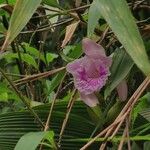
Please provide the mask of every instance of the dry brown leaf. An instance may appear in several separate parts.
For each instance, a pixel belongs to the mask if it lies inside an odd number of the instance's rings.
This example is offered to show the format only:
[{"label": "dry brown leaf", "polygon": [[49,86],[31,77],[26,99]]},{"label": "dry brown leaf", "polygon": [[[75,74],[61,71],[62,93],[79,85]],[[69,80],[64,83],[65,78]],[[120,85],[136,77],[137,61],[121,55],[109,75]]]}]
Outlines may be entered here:
[{"label": "dry brown leaf", "polygon": [[81,5],[82,1],[83,0],[76,0],[75,5],[77,7],[79,7]]},{"label": "dry brown leaf", "polygon": [[80,21],[75,21],[77,22],[74,22],[66,27],[66,32],[65,37],[62,43],[61,47],[63,48],[65,45],[66,47],[66,45],[71,39]]},{"label": "dry brown leaf", "polygon": [[12,6],[8,4],[0,4],[0,8],[1,8],[6,11],[10,14],[11,14],[13,10],[13,6]]}]

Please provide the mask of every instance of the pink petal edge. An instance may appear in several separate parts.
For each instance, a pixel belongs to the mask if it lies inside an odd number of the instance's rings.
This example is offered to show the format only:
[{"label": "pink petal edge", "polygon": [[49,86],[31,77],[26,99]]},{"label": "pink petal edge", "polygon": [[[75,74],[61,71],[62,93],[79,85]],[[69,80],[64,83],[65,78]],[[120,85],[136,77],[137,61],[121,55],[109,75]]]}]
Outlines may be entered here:
[{"label": "pink petal edge", "polygon": [[125,101],[127,98],[128,92],[128,88],[126,80],[122,80],[117,87],[117,91],[119,96],[119,98],[121,101]]},{"label": "pink petal edge", "polygon": [[85,54],[90,57],[93,58],[98,58],[102,56],[106,56],[104,48],[100,45],[99,45],[94,41],[88,38],[84,38],[82,41],[82,48]]},{"label": "pink petal edge", "polygon": [[97,97],[94,93],[86,95],[84,93],[80,93],[80,97],[83,102],[90,107],[94,107],[99,104],[98,98]]}]

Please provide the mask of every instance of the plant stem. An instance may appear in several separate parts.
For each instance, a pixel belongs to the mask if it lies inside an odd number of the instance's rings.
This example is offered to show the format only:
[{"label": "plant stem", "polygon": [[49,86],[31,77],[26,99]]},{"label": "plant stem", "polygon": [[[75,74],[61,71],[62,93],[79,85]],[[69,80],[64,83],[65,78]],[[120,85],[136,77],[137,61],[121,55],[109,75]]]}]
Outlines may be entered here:
[{"label": "plant stem", "polygon": [[3,76],[8,82],[11,86],[22,101],[26,106],[30,112],[34,117],[42,128],[44,128],[44,124],[43,123],[39,117],[36,113],[30,106],[30,104],[28,100],[26,100],[17,88],[14,84],[13,81],[10,80],[4,72],[2,68],[0,68],[0,71]]}]

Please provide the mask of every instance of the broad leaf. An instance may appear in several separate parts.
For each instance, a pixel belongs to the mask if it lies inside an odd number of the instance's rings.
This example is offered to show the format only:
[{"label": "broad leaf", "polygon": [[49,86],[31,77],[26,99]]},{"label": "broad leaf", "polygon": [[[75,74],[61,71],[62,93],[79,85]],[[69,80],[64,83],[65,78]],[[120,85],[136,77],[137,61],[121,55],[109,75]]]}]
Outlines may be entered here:
[{"label": "broad leaf", "polygon": [[[21,53],[21,56],[20,54],[22,61],[23,61],[27,63],[29,65],[31,65],[37,69],[38,68],[37,64],[35,60],[31,55],[23,53]],[[6,62],[11,62],[11,59],[19,59],[18,53],[8,53],[2,56],[4,57],[1,58],[4,58],[8,61]]]},{"label": "broad leaf", "polygon": [[[16,144],[21,137],[27,133],[32,132],[36,132],[42,129],[40,129],[40,128],[33,117],[28,111],[24,110],[24,111],[17,112],[13,112],[0,115],[0,148],[6,150],[13,150]],[[94,126],[92,122],[91,122],[89,118],[86,109],[86,107],[82,102],[76,101],[69,117],[68,123],[65,129],[62,141],[62,149],[69,150],[79,150],[82,145],[86,142],[81,140],[76,141],[77,138],[89,138],[90,135],[94,128]],[[58,140],[60,131],[65,115],[67,107],[67,102],[61,101],[56,103],[52,115],[50,122],[50,129],[54,131],[55,135],[55,139]],[[42,120],[44,122],[46,121],[49,111],[50,105],[43,105],[35,108],[35,110],[39,116]],[[32,138],[31,142],[35,143],[37,139]],[[36,138],[40,141],[40,140],[37,136]],[[41,136],[43,135],[39,134],[40,138]],[[20,150],[24,149],[22,147]],[[28,143],[26,140],[26,144]],[[28,148],[28,150],[30,149],[32,148]],[[74,138],[74,141],[70,141],[73,140]]]},{"label": "broad leaf", "polygon": [[132,58],[136,64],[146,75],[150,75],[150,64],[145,50],[144,45],[137,27],[133,17],[131,13],[125,0],[95,0],[98,8],[101,14],[105,19],[115,34],[126,50]]},{"label": "broad leaf", "polygon": [[[87,33],[88,37],[92,37],[90,36],[92,35],[97,24],[100,17],[101,17],[100,12],[97,6],[96,7],[97,3],[98,2],[94,1],[93,2],[90,7],[88,17],[88,26]],[[99,15],[95,15],[98,13],[99,13]]]},{"label": "broad leaf", "polygon": [[54,60],[54,59],[58,57],[58,55],[56,54],[51,53],[47,53],[46,55],[46,59],[48,64]]},{"label": "broad leaf", "polygon": [[113,59],[113,63],[111,69],[110,83],[108,85],[105,91],[105,98],[110,95],[110,94],[122,80],[126,77],[133,65],[134,64],[132,60],[128,54],[122,49],[117,49],[114,54]]},{"label": "broad leaf", "polygon": [[29,20],[32,16],[35,11],[40,4],[42,0],[17,0],[15,4],[15,6],[10,20],[9,27],[3,47],[2,49],[4,50],[16,37],[25,26]]},{"label": "broad leaf", "polygon": [[40,143],[42,139],[44,139],[46,137],[51,136],[52,140],[54,136],[54,133],[52,131],[48,131],[46,132],[31,132],[26,134],[20,138],[17,144],[18,145],[16,145],[14,150],[30,150],[28,149],[32,150],[35,150]]}]

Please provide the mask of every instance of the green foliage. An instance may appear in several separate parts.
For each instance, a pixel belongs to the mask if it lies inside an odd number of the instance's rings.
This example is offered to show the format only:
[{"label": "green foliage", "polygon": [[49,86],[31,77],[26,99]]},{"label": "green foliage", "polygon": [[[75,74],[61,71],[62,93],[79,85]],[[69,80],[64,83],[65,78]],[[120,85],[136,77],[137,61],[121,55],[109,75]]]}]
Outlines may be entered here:
[{"label": "green foliage", "polygon": [[[32,56],[28,54],[24,54],[22,53],[20,57],[21,57],[22,61],[26,62],[27,64],[31,65],[36,68],[38,67],[36,62],[35,61],[35,60]],[[6,62],[12,62],[11,59],[20,59],[18,55],[18,53],[8,53],[2,58],[4,58],[8,61]]]},{"label": "green foliage", "polygon": [[50,6],[54,7],[58,7],[59,9],[60,5],[59,5],[57,0],[43,0],[43,4],[44,3]]},{"label": "green foliage", "polygon": [[20,149],[24,150],[28,149],[33,150],[35,150],[40,143],[42,139],[43,140],[48,139],[51,145],[49,145],[50,148],[54,150],[55,148],[56,150],[56,146],[55,146],[53,138],[54,138],[54,133],[51,131],[44,132],[44,131],[42,132],[30,132],[21,137],[16,145],[14,150],[20,150]]},{"label": "green foliage", "polygon": [[150,108],[150,93],[149,92],[141,98],[139,99],[139,103],[137,104],[133,110],[133,122],[134,122],[138,115],[139,114],[143,111],[141,110],[147,109],[145,108]]},{"label": "green foliage", "polygon": [[15,5],[12,16],[11,15],[10,23],[6,38],[5,43],[5,44],[4,48],[14,40],[15,38],[25,26],[29,20],[32,16],[35,11],[41,2],[41,0],[21,0],[23,1],[17,0],[15,4]]},{"label": "green foliage", "polygon": [[[87,32],[88,37],[91,37],[94,32],[94,30],[97,24],[98,24],[98,20],[102,17],[101,16],[100,12],[97,6],[97,1],[93,1],[93,4],[92,2],[91,6],[89,10],[88,23],[88,29],[87,30],[88,34]],[[94,15],[98,13],[99,13],[98,15]]]},{"label": "green foliage", "polygon": [[[40,128],[28,111],[24,111],[20,112],[13,112],[0,115],[0,147],[4,149],[11,150],[13,149],[17,142],[19,138],[21,138],[16,147],[16,149],[20,147],[23,144],[26,149],[28,145],[36,147],[43,138],[49,132],[36,132],[40,130]],[[68,140],[79,138],[88,137],[92,131],[92,130],[94,126],[92,122],[90,120],[87,114],[85,105],[84,104],[80,102],[76,102],[73,109],[69,119],[67,127],[66,127],[62,141],[62,148],[67,150],[72,149],[78,149],[86,142],[78,141],[70,141]],[[67,107],[67,102],[61,101],[62,102],[57,102],[54,109],[50,123],[51,127],[50,129],[54,131],[55,135],[55,139],[58,139],[61,126],[61,124],[65,116],[65,112]],[[35,108],[36,111],[42,120],[45,121],[47,117],[49,110],[50,105],[42,105]],[[32,136],[36,137],[31,139],[31,135]],[[32,133],[27,133],[29,132],[33,132],[34,130],[34,134]],[[34,140],[34,142],[30,141]],[[37,140],[34,139],[36,138]]]},{"label": "green foliage", "polygon": [[93,3],[95,4],[96,3],[101,15],[105,18],[107,22],[117,37],[123,45],[126,50],[129,54],[140,69],[147,75],[149,75],[150,73],[149,65],[150,65],[148,58],[145,51],[144,45],[138,30],[130,11],[125,0],[117,0],[119,1],[113,0],[112,1],[106,0],[95,0],[97,1]]},{"label": "green foliage", "polygon": [[49,95],[61,82],[65,75],[65,71],[61,71],[63,72],[58,73],[52,80],[49,85],[47,94]]},{"label": "green foliage", "polygon": [[[39,149],[41,144],[44,149],[57,149],[60,136],[61,128],[64,127],[64,133],[62,134],[61,149],[68,150],[78,150],[100,132],[105,130],[116,118],[123,109],[132,95],[134,94],[133,99],[138,95],[140,97],[132,109],[129,131],[131,148],[136,150],[140,149],[149,150],[150,132],[150,99],[149,87],[145,85],[141,88],[144,88],[144,92],[139,91],[134,93],[144,80],[146,76],[150,75],[150,66],[148,58],[150,58],[149,47],[149,19],[147,7],[148,1],[130,0],[87,0],[89,1],[72,0],[0,0],[0,69],[4,71],[0,71],[0,150],[20,150],[24,149],[31,150]],[[80,96],[78,91],[73,95],[75,89],[73,76],[67,73],[65,68],[67,64],[83,56],[82,41],[83,37],[88,37],[104,47],[107,56],[112,57],[112,64],[110,70],[110,76],[103,88],[95,93],[99,100],[100,104],[93,108],[90,108],[80,101]],[[125,119],[123,124],[113,139],[107,138],[106,149],[117,149],[122,137],[123,132],[126,126]],[[128,96],[126,101],[120,102],[115,89],[123,79],[126,79],[128,86]],[[99,138],[88,149],[96,150],[103,141],[106,141],[103,135]],[[49,113],[50,115],[49,129],[46,131],[39,126],[42,122],[45,126]],[[75,22],[79,22],[75,31],[69,26]],[[25,99],[29,105],[28,109],[22,102],[21,98]],[[124,140],[123,150],[127,150],[127,139]],[[62,46],[64,39],[70,44]],[[63,124],[65,117],[68,117],[66,125]],[[35,111],[34,117],[30,113]],[[111,133],[112,135],[116,130],[114,129]],[[130,105],[129,105],[126,112],[128,112]],[[54,107],[51,103],[54,102]],[[39,117],[39,120],[34,119]],[[70,37],[65,35],[72,35]]]},{"label": "green foliage", "polygon": [[134,63],[133,62],[130,57],[125,51],[126,50],[120,49],[116,49],[116,50],[113,56],[113,63],[111,69],[111,75],[109,84],[108,84],[106,89],[105,90],[105,98],[107,98],[114,89],[127,75],[130,71],[133,66]]}]

